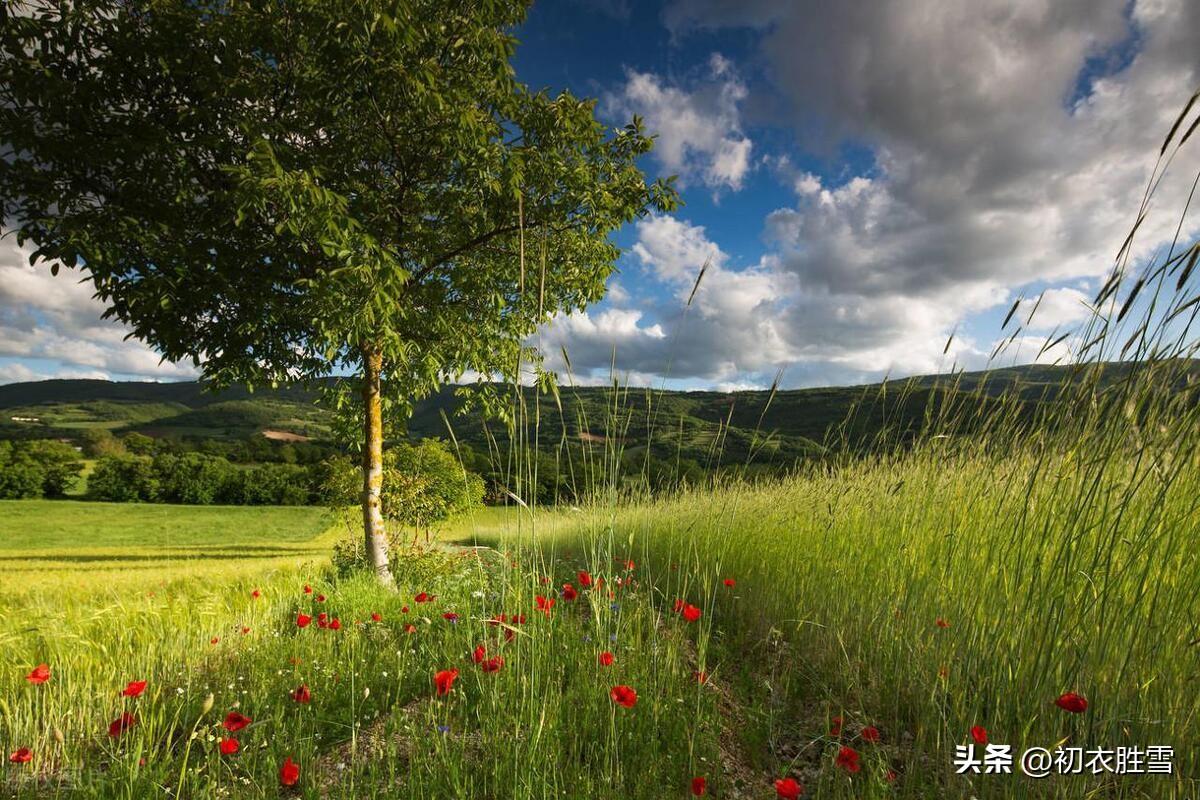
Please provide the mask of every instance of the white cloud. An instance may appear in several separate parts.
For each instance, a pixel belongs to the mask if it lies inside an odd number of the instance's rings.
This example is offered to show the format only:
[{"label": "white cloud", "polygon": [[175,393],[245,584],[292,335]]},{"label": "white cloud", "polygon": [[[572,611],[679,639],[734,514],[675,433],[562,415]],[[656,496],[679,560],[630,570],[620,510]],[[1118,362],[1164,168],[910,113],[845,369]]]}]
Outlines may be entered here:
[{"label": "white cloud", "polygon": [[[0,240],[0,368],[0,381],[8,382],[51,377],[108,377],[112,375],[133,376],[148,379],[181,379],[195,377],[196,371],[188,364],[160,363],[161,356],[141,342],[126,338],[127,330],[118,323],[100,319],[105,307],[94,298],[90,281],[80,282],[78,273],[65,269],[53,277],[46,262],[31,268],[28,262],[29,251],[18,247],[10,240]],[[52,372],[25,364],[15,359],[37,360],[61,365]]]},{"label": "white cloud", "polygon": [[627,71],[625,84],[606,98],[607,109],[615,116],[626,117],[633,114],[642,115],[649,131],[658,135],[653,154],[666,170],[679,175],[683,186],[697,181],[715,190],[726,189],[739,190],[751,166],[752,141],[743,133],[739,105],[747,97],[747,88],[737,75],[728,59],[715,53],[709,60],[707,79],[690,89],[668,83],[657,75],[631,70]]}]

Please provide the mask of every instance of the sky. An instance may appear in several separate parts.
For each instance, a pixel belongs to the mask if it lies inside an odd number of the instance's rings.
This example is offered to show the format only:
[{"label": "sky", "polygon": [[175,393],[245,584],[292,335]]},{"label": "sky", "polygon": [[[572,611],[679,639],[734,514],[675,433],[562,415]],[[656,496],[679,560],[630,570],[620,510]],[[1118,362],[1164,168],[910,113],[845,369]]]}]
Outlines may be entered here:
[{"label": "sky", "polygon": [[[784,387],[854,384],[898,376],[987,367],[1009,308],[1021,297],[1024,330],[993,364],[1033,362],[1046,339],[1081,323],[1133,222],[1165,133],[1200,80],[1200,4],[1192,0],[890,0],[886,4],[750,0],[542,0],[518,31],[517,75],[532,87],[596,98],[600,118],[615,127],[638,115],[658,138],[641,165],[651,177],[676,175],[684,204],[675,213],[649,215],[614,235],[623,252],[602,303],[557,318],[536,336],[551,368],[564,371],[566,349],[575,381],[726,390],[769,386],[778,374]],[[89,286],[29,265],[10,237],[0,241],[0,383],[53,377],[176,380],[197,376],[190,364],[170,365],[102,314]],[[1183,150],[1155,195],[1155,211],[1139,229],[1132,256],[1143,261],[1171,240],[1200,163],[1200,146]],[[1072,340],[1067,339],[1039,360],[1070,360]],[[1200,233],[1200,215],[1184,219],[1183,235]],[[686,303],[703,265],[708,267],[690,308]]]}]

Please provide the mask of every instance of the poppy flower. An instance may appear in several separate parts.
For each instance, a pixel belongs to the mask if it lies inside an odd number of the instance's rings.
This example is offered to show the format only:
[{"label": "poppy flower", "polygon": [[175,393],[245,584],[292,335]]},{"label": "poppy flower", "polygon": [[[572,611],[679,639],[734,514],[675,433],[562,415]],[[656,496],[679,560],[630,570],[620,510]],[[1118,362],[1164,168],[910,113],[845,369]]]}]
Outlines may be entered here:
[{"label": "poppy flower", "polygon": [[128,712],[123,712],[120,717],[109,724],[108,729],[108,736],[115,738],[119,736],[128,729],[136,724],[136,718]]},{"label": "poppy flower", "polygon": [[10,755],[9,758],[10,763],[17,764],[22,764],[30,762],[32,759],[32,751],[27,747],[21,747]]},{"label": "poppy flower", "polygon": [[122,696],[132,698],[136,698],[142,695],[147,685],[147,681],[130,681],[121,693]]},{"label": "poppy flower", "polygon": [[456,612],[447,612],[442,615],[444,619],[451,622],[455,622],[458,620],[459,616]]},{"label": "poppy flower", "polygon": [[635,569],[636,565],[633,560],[627,560],[625,563],[625,569],[631,571]]},{"label": "poppy flower", "polygon": [[304,593],[307,594],[312,594],[313,590],[311,586],[307,584],[304,587]]},{"label": "poppy flower", "polygon": [[778,798],[782,798],[782,800],[797,800],[804,791],[804,787],[793,778],[789,777],[784,779],[777,779],[775,782],[775,788]]},{"label": "poppy flower", "polygon": [[708,675],[705,671],[701,670],[693,671],[693,676],[699,684],[703,685],[708,682]]},{"label": "poppy flower", "polygon": [[693,777],[690,786],[691,794],[698,797],[706,795],[707,782],[705,777]]},{"label": "poppy flower", "polygon": [[422,603],[431,602],[433,598],[425,592],[419,592],[414,598],[415,603]]},{"label": "poppy flower", "polygon": [[440,671],[435,674],[434,679],[436,689],[438,696],[443,696],[449,694],[452,689],[453,684],[459,673],[458,668]]},{"label": "poppy flower", "polygon": [[537,608],[547,616],[549,616],[552,609],[556,602],[556,600],[552,598],[547,598],[538,594],[535,598]]},{"label": "poppy flower", "polygon": [[405,626],[405,632],[409,634],[415,633],[417,630],[416,626],[410,623]]},{"label": "poppy flower", "polygon": [[564,583],[561,595],[563,600],[568,602],[573,601],[577,598],[578,592],[571,583]]},{"label": "poppy flower", "polygon": [[237,738],[222,738],[218,740],[218,744],[221,755],[232,755],[238,752],[240,748],[240,744]]},{"label": "poppy flower", "polygon": [[844,719],[841,715],[832,717],[831,722],[830,735],[836,737],[841,735]]},{"label": "poppy flower", "polygon": [[859,762],[859,753],[852,748],[847,746],[842,746],[835,758],[835,764],[850,773],[856,773],[861,770],[861,766]]},{"label": "poppy flower", "polygon": [[673,609],[676,613],[680,613],[683,609],[685,605],[685,601],[681,599],[676,599],[674,602]]},{"label": "poppy flower", "polygon": [[258,589],[256,589],[252,591],[251,596],[253,599],[257,599],[261,597],[261,591]]},{"label": "poppy flower", "polygon": [[297,615],[296,622],[297,627],[302,628],[306,628],[312,621],[312,616],[301,613]]},{"label": "poppy flower", "polygon": [[633,688],[623,685],[619,685],[613,687],[610,691],[610,696],[613,702],[618,704],[626,708],[631,708],[637,703],[637,693]]},{"label": "poppy flower", "polygon": [[945,666],[940,666],[938,672],[939,678],[944,679],[948,678],[949,672],[948,668]]},{"label": "poppy flower", "polygon": [[873,743],[878,742],[880,737],[880,732],[875,726],[866,726],[860,731],[861,738],[865,741]]},{"label": "poppy flower", "polygon": [[223,722],[223,727],[227,730],[232,733],[239,731],[247,727],[253,720],[235,711],[232,711],[228,713]]},{"label": "poppy flower", "polygon": [[289,694],[295,702],[302,704],[308,704],[311,700],[311,690],[304,684],[302,684]]},{"label": "poppy flower", "polygon": [[510,622],[515,625],[520,625],[525,623],[526,619],[525,615],[521,614],[515,614],[510,617]]},{"label": "poppy flower", "polygon": [[318,603],[322,603],[326,602],[326,596],[322,594],[319,594],[316,599]]},{"label": "poppy flower", "polygon": [[498,672],[504,666],[504,660],[501,656],[496,656],[482,662],[480,666],[483,672],[488,673]]},{"label": "poppy flower", "polygon": [[51,676],[51,671],[47,664],[42,663],[36,666],[26,677],[27,682],[31,684],[38,685],[43,684],[49,680]]},{"label": "poppy flower", "polygon": [[287,787],[293,786],[297,783],[300,773],[300,768],[288,755],[280,769],[279,776],[281,785]]},{"label": "poppy flower", "polygon": [[488,622],[489,625],[494,626],[507,622],[507,615],[502,613],[503,614],[494,615]]},{"label": "poppy flower", "polygon": [[333,618],[329,623],[329,628],[336,631],[341,629],[341,624],[339,618]]},{"label": "poppy flower", "polygon": [[477,664],[481,663],[486,658],[486,648],[482,645],[478,645],[473,652],[473,661]]},{"label": "poppy flower", "polygon": [[736,580],[729,578],[723,579],[723,585],[728,588],[734,588],[736,584]]},{"label": "poppy flower", "polygon": [[1058,707],[1070,713],[1082,713],[1086,711],[1088,707],[1088,701],[1083,696],[1073,692],[1065,692],[1054,702]]},{"label": "poppy flower", "polygon": [[950,623],[943,618],[938,617],[935,622],[938,627],[944,629],[950,627]]},{"label": "poppy flower", "polygon": [[971,737],[976,744],[985,745],[988,743],[988,734],[986,728],[979,725],[975,725],[970,730]]},{"label": "poppy flower", "polygon": [[242,635],[246,635],[250,632],[251,628],[247,626],[242,626],[241,631]]},{"label": "poppy flower", "polygon": [[702,614],[701,608],[688,604],[683,607],[683,608],[681,613],[686,622],[696,622],[701,618]]},{"label": "poppy flower", "polygon": [[582,570],[577,573],[578,581],[582,587],[587,588],[593,586],[593,579],[589,572]]},{"label": "poppy flower", "polygon": [[614,657],[612,653],[608,651],[604,651],[599,656],[599,663],[603,666],[611,666],[614,661]]},{"label": "poppy flower", "polygon": [[382,615],[378,612],[373,612],[370,617],[373,622],[382,622]]},{"label": "poppy flower", "polygon": [[888,769],[885,774],[885,780],[890,784],[895,783],[898,777],[897,773],[893,769]]}]

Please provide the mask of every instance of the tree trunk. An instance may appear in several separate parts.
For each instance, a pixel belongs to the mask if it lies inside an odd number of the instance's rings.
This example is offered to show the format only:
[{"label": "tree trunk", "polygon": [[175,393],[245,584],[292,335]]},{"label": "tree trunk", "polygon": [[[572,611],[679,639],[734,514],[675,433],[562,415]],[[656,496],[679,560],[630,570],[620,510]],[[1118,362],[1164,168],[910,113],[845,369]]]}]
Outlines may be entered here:
[{"label": "tree trunk", "polygon": [[363,513],[366,552],[371,565],[381,583],[392,586],[393,580],[389,566],[389,551],[381,506],[381,497],[383,477],[383,448],[382,407],[380,391],[382,356],[378,351],[364,347],[362,395],[364,410],[363,487],[361,504]]}]

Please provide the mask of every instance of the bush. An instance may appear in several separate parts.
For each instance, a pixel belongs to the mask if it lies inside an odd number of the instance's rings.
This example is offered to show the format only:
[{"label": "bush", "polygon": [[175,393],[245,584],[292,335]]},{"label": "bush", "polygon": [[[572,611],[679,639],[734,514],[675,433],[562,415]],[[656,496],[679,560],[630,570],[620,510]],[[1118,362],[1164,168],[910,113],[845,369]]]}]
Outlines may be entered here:
[{"label": "bush", "polygon": [[17,499],[61,496],[74,485],[83,466],[77,459],[77,452],[68,445],[52,440],[31,440],[18,442],[0,441],[0,499]]},{"label": "bush", "polygon": [[204,505],[220,502],[227,495],[229,484],[237,479],[237,471],[226,459],[195,453],[188,453],[181,455],[159,455],[152,462],[154,472],[159,484],[159,498],[161,502]]},{"label": "bush", "polygon": [[94,499],[115,502],[154,502],[158,500],[160,491],[158,476],[154,469],[153,463],[150,458],[126,455],[102,457],[97,463],[93,472],[88,478],[88,496]]}]

